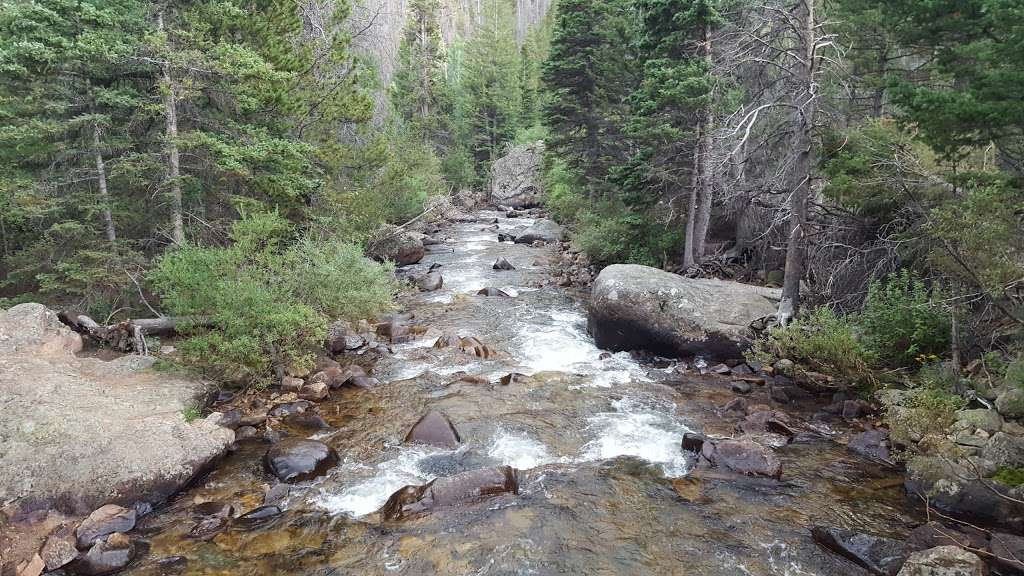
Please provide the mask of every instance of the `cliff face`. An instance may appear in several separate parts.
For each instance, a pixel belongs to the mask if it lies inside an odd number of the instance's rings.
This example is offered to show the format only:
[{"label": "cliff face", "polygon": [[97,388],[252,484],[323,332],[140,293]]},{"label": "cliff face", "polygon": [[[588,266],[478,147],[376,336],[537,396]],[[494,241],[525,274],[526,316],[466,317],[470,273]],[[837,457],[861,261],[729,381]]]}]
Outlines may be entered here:
[{"label": "cliff face", "polygon": [[[348,20],[355,48],[376,64],[382,88],[389,86],[395,73],[401,36],[409,13],[409,0],[354,0],[352,8],[352,13]],[[517,38],[521,42],[531,27],[541,21],[551,8],[554,0],[441,0],[438,15],[440,28],[443,40],[449,46],[460,38],[468,38],[482,22],[481,17],[487,2],[500,1],[514,3],[515,9],[514,24]]]}]

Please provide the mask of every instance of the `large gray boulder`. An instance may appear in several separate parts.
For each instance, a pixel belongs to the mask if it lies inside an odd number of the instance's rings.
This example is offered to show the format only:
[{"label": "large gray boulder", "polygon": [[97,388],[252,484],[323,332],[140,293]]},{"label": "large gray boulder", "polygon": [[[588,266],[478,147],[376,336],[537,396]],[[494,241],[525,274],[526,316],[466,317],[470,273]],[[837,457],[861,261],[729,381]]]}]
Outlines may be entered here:
[{"label": "large gray boulder", "polygon": [[537,220],[531,225],[521,230],[516,230],[515,242],[522,244],[532,244],[537,241],[542,241],[546,243],[552,243],[559,242],[563,239],[564,233],[563,228],[555,222],[551,220],[542,218]]},{"label": "large gray boulder", "polygon": [[604,269],[594,282],[588,313],[588,326],[599,347],[615,351],[643,349],[667,356],[704,355],[735,358],[753,337],[748,326],[755,320],[775,313],[782,292],[778,290],[713,279],[691,279],[650,267],[635,265],[613,265]]},{"label": "large gray boulder", "polygon": [[499,205],[519,208],[534,206],[540,203],[543,192],[542,166],[543,162],[543,142],[513,146],[505,156],[495,161],[492,167],[490,197],[492,203]]},{"label": "large gray boulder", "polygon": [[14,511],[56,507],[66,513],[84,515],[107,503],[131,504],[138,501],[156,502],[169,496],[205,470],[209,463],[223,454],[235,438],[232,430],[218,426],[212,418],[187,422],[182,413],[201,405],[211,392],[205,383],[148,369],[143,357],[125,357],[109,362],[74,356],[81,347],[81,339],[58,321],[56,314],[40,304],[22,304],[0,313],[0,507],[12,506]]}]

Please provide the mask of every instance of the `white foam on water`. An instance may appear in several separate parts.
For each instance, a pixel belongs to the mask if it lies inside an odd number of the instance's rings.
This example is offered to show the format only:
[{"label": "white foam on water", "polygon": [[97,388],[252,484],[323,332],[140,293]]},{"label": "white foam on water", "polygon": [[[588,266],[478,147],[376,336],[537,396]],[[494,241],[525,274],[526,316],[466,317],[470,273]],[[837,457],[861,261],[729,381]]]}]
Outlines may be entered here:
[{"label": "white foam on water", "polygon": [[588,424],[584,432],[592,438],[582,449],[580,461],[604,460],[622,456],[634,456],[661,467],[665,475],[671,477],[683,477],[689,472],[689,464],[680,447],[683,434],[691,430],[675,415],[675,405],[669,402],[633,397],[625,397],[612,403],[613,411],[594,414],[588,418]]},{"label": "white foam on water", "polygon": [[616,353],[602,361],[601,357],[605,352],[596,346],[586,330],[586,318],[582,311],[573,309],[553,311],[533,317],[524,324],[517,339],[519,351],[516,355],[526,372],[558,371],[592,376],[584,385],[574,387],[609,387],[630,382],[650,382],[644,369],[627,353]]},{"label": "white foam on water", "polygon": [[428,457],[452,452],[444,450],[415,446],[402,446],[395,457],[373,466],[369,466],[356,462],[347,462],[341,465],[335,475],[339,477],[355,476],[363,479],[342,488],[340,492],[335,493],[321,492],[313,499],[313,503],[333,514],[342,514],[355,518],[370,514],[378,510],[396,490],[408,485],[420,485],[433,480],[435,476],[423,473],[419,467],[420,462]]},{"label": "white foam on water", "polygon": [[530,437],[524,433],[509,431],[503,428],[499,428],[491,440],[486,453],[497,462],[522,470],[528,470],[546,464],[557,461],[550,453],[547,447],[542,443]]}]

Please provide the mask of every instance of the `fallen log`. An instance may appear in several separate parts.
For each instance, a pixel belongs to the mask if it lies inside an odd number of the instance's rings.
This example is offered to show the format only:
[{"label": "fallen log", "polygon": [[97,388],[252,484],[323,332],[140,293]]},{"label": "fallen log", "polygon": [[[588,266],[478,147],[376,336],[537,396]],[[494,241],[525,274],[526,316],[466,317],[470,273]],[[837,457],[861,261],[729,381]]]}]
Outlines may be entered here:
[{"label": "fallen log", "polygon": [[148,351],[145,341],[145,336],[175,334],[180,326],[199,327],[206,327],[211,325],[211,318],[203,316],[166,317],[147,319],[132,319],[105,326],[98,323],[87,315],[63,312],[58,315],[61,321],[77,332],[93,339],[102,345],[123,352],[135,352],[145,355]]}]

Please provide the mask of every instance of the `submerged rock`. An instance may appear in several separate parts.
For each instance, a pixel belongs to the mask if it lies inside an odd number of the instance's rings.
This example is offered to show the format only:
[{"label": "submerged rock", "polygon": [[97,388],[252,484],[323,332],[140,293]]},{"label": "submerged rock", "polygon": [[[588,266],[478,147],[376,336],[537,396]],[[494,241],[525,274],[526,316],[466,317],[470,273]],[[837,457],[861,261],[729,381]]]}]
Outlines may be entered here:
[{"label": "submerged rock", "polygon": [[811,529],[812,536],[817,543],[826,549],[847,559],[879,576],[896,576],[907,557],[907,550],[902,542],[892,539],[860,533],[844,529],[817,526]]},{"label": "submerged rock", "polygon": [[460,436],[454,425],[446,415],[437,411],[429,411],[410,429],[405,438],[405,443],[413,443],[430,445],[449,449],[456,448],[461,442]]},{"label": "submerged rock", "polygon": [[487,287],[478,291],[477,295],[492,297],[515,297],[505,290],[492,287]]},{"label": "submerged rock", "polygon": [[987,572],[985,563],[976,555],[956,546],[941,546],[910,554],[897,576],[985,576]]},{"label": "submerged rock", "polygon": [[726,468],[739,474],[764,476],[779,479],[782,472],[781,463],[775,454],[768,448],[750,440],[726,440],[716,443],[704,442],[701,454],[714,465]]},{"label": "submerged rock", "polygon": [[666,356],[684,356],[699,354],[735,358],[750,342],[753,334],[749,327],[753,321],[775,313],[781,292],[777,290],[712,279],[690,279],[653,268],[636,265],[613,265],[604,269],[595,280],[588,310],[588,327],[599,347],[615,351],[643,349]]},{"label": "submerged rock", "polygon": [[321,442],[307,439],[285,438],[269,449],[264,457],[264,463],[267,469],[281,480],[285,482],[295,482],[307,480],[323,475],[329,469],[338,463],[339,459],[337,452],[332,448]]},{"label": "submerged rock", "polygon": [[436,508],[452,506],[471,502],[491,496],[507,493],[518,494],[518,485],[515,470],[507,465],[495,468],[478,469],[449,477],[440,478],[423,486],[407,486],[394,493],[380,511],[384,520],[398,520],[426,512]]},{"label": "submerged rock", "polygon": [[851,439],[847,446],[850,451],[872,458],[885,461],[889,461],[891,456],[889,445],[889,434],[888,430],[881,428],[876,428],[858,434]]}]

